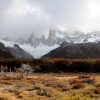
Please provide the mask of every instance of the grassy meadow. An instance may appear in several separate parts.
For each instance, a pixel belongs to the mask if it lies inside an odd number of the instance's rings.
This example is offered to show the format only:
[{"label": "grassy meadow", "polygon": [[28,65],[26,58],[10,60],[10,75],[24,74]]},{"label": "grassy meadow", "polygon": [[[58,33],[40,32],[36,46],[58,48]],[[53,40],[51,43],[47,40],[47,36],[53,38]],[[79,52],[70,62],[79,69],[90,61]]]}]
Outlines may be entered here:
[{"label": "grassy meadow", "polygon": [[[0,59],[0,65],[8,67],[8,71],[3,73],[0,73],[0,100],[100,100],[100,60],[98,59],[88,59],[84,60],[80,59],[76,60],[62,59],[52,59],[48,58],[46,59]],[[36,72],[30,73],[27,77],[25,72],[23,75],[23,77],[21,77],[21,73],[19,72],[15,72],[13,71],[14,69],[13,67],[19,68],[21,64],[22,63],[29,63],[31,66],[40,65],[41,69],[42,70],[36,70]],[[13,68],[12,69],[12,72],[9,72],[9,68]]]}]

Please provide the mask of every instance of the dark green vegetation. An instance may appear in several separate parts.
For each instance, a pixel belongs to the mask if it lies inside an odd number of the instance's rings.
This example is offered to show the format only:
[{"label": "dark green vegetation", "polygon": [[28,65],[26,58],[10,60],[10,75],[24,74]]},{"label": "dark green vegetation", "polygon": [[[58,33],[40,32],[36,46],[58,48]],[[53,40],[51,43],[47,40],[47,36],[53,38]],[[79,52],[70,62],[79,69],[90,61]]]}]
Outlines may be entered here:
[{"label": "dark green vegetation", "polygon": [[54,59],[48,58],[44,58],[46,59],[0,59],[0,65],[4,65],[3,66],[7,65],[9,69],[11,67],[13,71],[14,67],[15,67],[17,68],[21,66],[21,63],[26,63],[26,64],[28,63],[33,67],[37,65],[38,65],[40,66],[42,70],[38,70],[41,72],[100,72],[100,59],[79,59],[75,60],[65,59],[60,59],[56,58]]}]

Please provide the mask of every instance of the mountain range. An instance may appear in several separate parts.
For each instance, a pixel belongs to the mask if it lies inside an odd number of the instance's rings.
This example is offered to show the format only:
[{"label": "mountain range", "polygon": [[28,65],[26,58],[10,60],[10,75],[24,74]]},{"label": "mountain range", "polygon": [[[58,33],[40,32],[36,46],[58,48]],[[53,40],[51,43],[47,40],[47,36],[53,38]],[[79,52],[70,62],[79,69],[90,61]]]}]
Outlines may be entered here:
[{"label": "mountain range", "polygon": [[44,58],[48,58],[46,57],[51,58],[60,58],[75,59],[87,59],[96,58],[100,58],[100,42],[94,43],[96,42],[81,43],[72,43],[64,42],[60,45],[61,46],[51,51],[43,56],[41,57]]},{"label": "mountain range", "polygon": [[[5,46],[1,41],[0,43],[0,58],[33,58],[33,56],[32,55],[21,48],[20,48],[18,44],[13,44],[13,47],[7,46],[6,48]],[[4,39],[4,41],[5,41],[5,40]],[[7,42],[7,41],[6,40],[6,42]]]},{"label": "mountain range", "polygon": [[0,42],[0,58],[14,58],[14,56],[9,53],[8,50],[3,43]]},{"label": "mountain range", "polygon": [[[28,58],[30,57],[39,58],[44,55],[48,53],[52,50],[58,48],[62,48],[62,46],[60,46],[64,43],[67,43],[69,47],[73,50],[74,48],[74,50],[79,46],[82,45],[87,45],[87,42],[89,44],[86,48],[90,47],[90,43],[91,44],[95,43],[95,46],[100,40],[100,31],[95,31],[86,33],[78,31],[70,32],[66,32],[62,31],[64,32],[58,30],[54,31],[56,30],[50,30],[49,33],[47,40],[43,34],[41,37],[41,38],[36,37],[33,32],[29,37],[28,40],[24,40],[23,37],[18,38],[15,42],[11,42],[7,37],[3,39],[0,39],[0,42],[4,44],[6,48],[10,48],[7,50],[9,51],[11,55],[18,57],[24,57]],[[79,45],[77,46],[75,45]],[[24,55],[23,53],[24,51]]]},{"label": "mountain range", "polygon": [[21,37],[20,38],[16,40],[16,42],[22,45],[25,44],[30,44],[32,48],[33,47],[35,48],[38,47],[40,44],[45,45],[52,46],[56,44],[59,45],[63,44],[61,43],[65,41],[68,42],[81,43],[92,42],[96,42],[100,40],[100,31],[97,31],[89,32],[86,34],[83,32],[78,31],[70,32],[66,32],[58,31],[50,30],[49,33],[49,35],[47,39],[46,40],[44,35],[41,36],[41,38],[37,38],[34,34],[35,33],[30,34],[30,35],[27,41],[25,40]]}]

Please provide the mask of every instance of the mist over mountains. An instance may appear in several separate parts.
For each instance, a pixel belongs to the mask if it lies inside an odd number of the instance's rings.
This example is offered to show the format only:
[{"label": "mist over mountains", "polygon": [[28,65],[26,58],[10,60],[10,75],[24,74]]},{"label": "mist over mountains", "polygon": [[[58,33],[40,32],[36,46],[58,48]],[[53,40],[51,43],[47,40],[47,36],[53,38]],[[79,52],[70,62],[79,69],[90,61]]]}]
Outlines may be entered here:
[{"label": "mist over mountains", "polygon": [[52,50],[48,53],[41,57],[44,58],[60,58],[75,59],[87,59],[100,58],[100,42],[95,42],[97,43],[93,42],[81,43],[72,43],[64,42],[60,45],[61,46],[57,48],[53,50]]},{"label": "mist over mountains", "polygon": [[18,38],[16,41],[18,43],[22,45],[26,44],[30,44],[32,48],[33,46],[34,48],[38,47],[39,45],[43,45],[52,46],[56,44],[57,45],[61,45],[63,41],[64,42],[65,41],[71,43],[69,42],[78,43],[93,42],[98,42],[100,39],[100,31],[95,31],[88,33],[86,33],[78,31],[70,32],[66,32],[58,30],[59,31],[55,30],[57,31],[53,30],[50,30],[49,33],[48,38],[47,36],[47,40],[43,34],[41,37],[41,38],[36,37],[34,34],[35,33],[31,33],[29,36],[28,40],[23,39],[23,37]]},{"label": "mist over mountains", "polygon": [[[46,39],[44,35],[41,36],[41,38],[36,37],[34,33],[31,33],[28,38],[28,40],[26,40],[22,37],[19,38],[13,42],[10,41],[8,37],[1,39],[0,38],[0,42],[2,42],[5,46],[6,47],[8,48],[9,46],[10,50],[9,50],[11,53],[12,54],[17,57],[27,57],[25,58],[30,57],[39,58],[44,55],[48,53],[52,50],[57,48],[61,46],[60,45],[64,42],[65,42],[76,45],[77,43],[80,44],[82,43],[83,44],[91,42],[92,43],[98,43],[100,40],[100,31],[94,31],[86,34],[86,33],[78,31],[71,32],[67,32],[56,30],[50,30],[49,33],[48,37]],[[23,54],[26,54],[21,56],[21,54],[25,53]],[[76,47],[75,45],[75,47],[74,50]]]},{"label": "mist over mountains", "polygon": [[59,0],[42,0],[44,1],[36,0],[0,0],[0,37],[6,37],[6,35],[9,36],[10,40],[14,41],[16,40],[18,36],[27,39],[27,38],[31,32],[34,32],[35,35],[40,38],[40,37],[43,33],[47,38],[48,32],[48,30],[53,29],[59,29],[69,31],[73,31],[75,30],[87,32],[89,31],[98,30],[100,31],[100,11],[99,13],[100,5],[100,0]]}]

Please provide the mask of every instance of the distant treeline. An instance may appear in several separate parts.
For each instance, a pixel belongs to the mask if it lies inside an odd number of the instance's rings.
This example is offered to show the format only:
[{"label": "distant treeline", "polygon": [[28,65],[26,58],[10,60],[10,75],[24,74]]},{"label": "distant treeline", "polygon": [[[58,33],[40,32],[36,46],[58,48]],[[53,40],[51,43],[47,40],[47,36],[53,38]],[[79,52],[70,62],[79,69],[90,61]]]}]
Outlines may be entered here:
[{"label": "distant treeline", "polygon": [[40,66],[42,70],[39,72],[52,72],[56,73],[57,72],[62,72],[60,71],[65,72],[100,72],[100,59],[76,59],[72,60],[68,59],[54,58],[55,59],[50,58],[36,59],[30,58],[32,59],[17,58],[13,58],[15,59],[0,59],[0,65],[4,66],[8,66],[8,68],[12,68],[10,69],[14,70],[14,67],[19,68],[21,65],[21,63],[25,63],[25,64],[29,63],[30,65],[34,67],[35,65],[39,65]]}]

